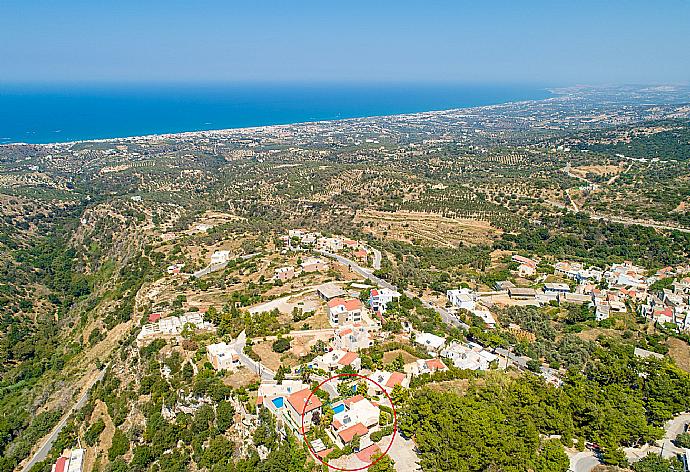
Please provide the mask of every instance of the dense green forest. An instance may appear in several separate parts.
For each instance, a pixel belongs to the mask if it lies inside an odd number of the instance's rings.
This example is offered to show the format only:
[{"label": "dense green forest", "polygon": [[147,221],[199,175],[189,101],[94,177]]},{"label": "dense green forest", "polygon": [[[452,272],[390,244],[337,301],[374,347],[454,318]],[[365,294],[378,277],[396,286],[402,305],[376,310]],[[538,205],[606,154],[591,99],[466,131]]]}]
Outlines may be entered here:
[{"label": "dense green forest", "polygon": [[427,386],[411,392],[399,392],[398,401],[402,403],[400,419],[401,432],[415,439],[420,451],[424,471],[481,471],[489,469],[519,471],[567,471],[568,461],[560,443],[542,439],[557,434],[561,443],[571,445],[575,439],[582,446],[585,441],[594,441],[602,447],[604,463],[625,466],[627,462],[620,448],[624,446],[637,446],[663,437],[662,425],[666,420],[690,407],[690,376],[667,361],[637,358],[633,354],[633,346],[619,341],[603,340],[601,346],[594,349],[591,360],[583,370],[571,369],[561,388],[549,385],[541,378],[528,374],[512,380],[502,377],[489,377],[471,383],[466,393],[440,392]]}]

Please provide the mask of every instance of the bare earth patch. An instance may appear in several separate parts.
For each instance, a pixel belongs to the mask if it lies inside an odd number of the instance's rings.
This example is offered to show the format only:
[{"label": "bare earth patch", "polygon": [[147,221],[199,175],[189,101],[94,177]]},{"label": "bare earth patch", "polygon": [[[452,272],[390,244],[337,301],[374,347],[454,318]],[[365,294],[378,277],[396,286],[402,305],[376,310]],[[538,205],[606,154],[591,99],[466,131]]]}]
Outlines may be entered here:
[{"label": "bare earth patch", "polygon": [[686,342],[676,338],[669,338],[667,342],[669,349],[669,356],[673,359],[677,366],[687,372],[690,372],[690,346]]},{"label": "bare earth patch", "polygon": [[402,355],[405,364],[410,364],[408,363],[416,362],[419,358],[403,350],[395,350],[384,353],[383,358],[384,363],[389,363],[393,361],[398,355]]},{"label": "bare earth patch", "polygon": [[438,214],[431,213],[403,211],[389,212],[368,210],[358,212],[354,221],[365,223],[364,230],[378,237],[398,240],[407,242],[420,241],[433,246],[440,246],[455,247],[461,242],[472,244],[485,244],[494,240],[500,233],[499,229],[492,227],[489,222],[466,219],[448,218]]}]

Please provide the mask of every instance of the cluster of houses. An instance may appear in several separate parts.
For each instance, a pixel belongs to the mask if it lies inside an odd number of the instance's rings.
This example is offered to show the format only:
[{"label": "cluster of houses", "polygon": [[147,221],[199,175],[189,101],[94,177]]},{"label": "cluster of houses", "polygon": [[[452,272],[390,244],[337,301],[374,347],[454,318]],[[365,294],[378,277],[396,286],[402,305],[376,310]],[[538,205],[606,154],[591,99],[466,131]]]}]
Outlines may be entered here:
[{"label": "cluster of houses", "polygon": [[[671,283],[669,288],[664,288],[648,295],[643,304],[638,305],[640,314],[653,321],[663,325],[673,325],[682,331],[690,331],[690,277],[684,275],[688,272],[683,272],[675,281]],[[674,277],[668,272],[664,272],[665,277]]]},{"label": "cluster of houses", "polygon": [[[690,276],[690,267],[666,267],[649,276],[646,270],[628,261],[611,265],[605,269],[594,267],[585,267],[582,263],[567,261],[560,261],[554,264],[554,274],[572,280],[572,283],[545,283],[541,290],[517,286],[507,281],[497,282],[495,289],[506,291],[511,299],[533,301],[537,304],[545,304],[553,302],[586,305],[594,308],[596,320],[601,321],[608,318],[613,314],[626,312],[631,304],[636,306],[639,314],[655,322],[674,325],[680,330],[690,330]],[[448,298],[453,305],[471,310],[474,302],[471,291],[448,291]],[[538,261],[515,254],[511,259],[519,265],[518,274],[529,272],[529,268],[538,266]],[[675,279],[668,287],[658,291],[650,291],[650,288],[656,281],[671,277]]]},{"label": "cluster of houses", "polygon": [[482,319],[483,322],[490,328],[494,328],[496,324],[494,317],[486,307],[478,303],[478,295],[469,289],[466,288],[447,290],[447,298],[451,306],[457,309],[463,309]]},{"label": "cluster of houses", "polygon": [[[388,410],[391,406],[385,394],[390,394],[397,385],[407,388],[413,375],[447,368],[439,359],[422,359],[405,367],[404,372],[374,371],[363,369],[359,351],[371,347],[377,337],[382,336],[380,322],[367,316],[367,310],[359,299],[348,298],[342,289],[332,284],[325,284],[317,290],[320,296],[328,301],[329,311],[333,326],[333,334],[326,351],[312,359],[307,366],[311,371],[311,379],[320,382],[338,372],[359,373],[372,381],[368,382],[357,378],[341,378],[330,380],[324,392],[328,393],[328,399],[312,394],[311,386],[291,376],[279,384],[274,380],[264,380],[259,387],[257,402],[275,415],[280,425],[293,431],[298,437],[302,437],[302,423],[307,432],[315,423],[319,423],[326,407],[333,410],[333,418],[326,431],[332,445],[342,448],[350,444],[357,438],[358,445],[355,449],[358,458],[365,461],[380,449],[371,438],[371,434],[380,430],[381,407]],[[313,450],[323,458],[333,449],[317,438],[310,443]],[[344,382],[352,387],[351,395],[340,396],[338,387]],[[367,387],[366,392],[357,392],[357,385],[363,382]],[[377,307],[385,312],[386,302]],[[372,290],[374,298],[380,294]]]},{"label": "cluster of houses", "polygon": [[213,331],[216,329],[213,324],[204,320],[203,315],[199,312],[189,312],[179,316],[174,316],[162,317],[160,313],[153,313],[149,315],[148,322],[143,327],[137,338],[139,345],[145,344],[148,340],[162,336],[175,336],[180,335],[186,326],[190,326],[192,329],[202,331]]},{"label": "cluster of houses", "polygon": [[[432,356],[440,356],[457,368],[469,370],[487,370],[498,367],[498,356],[484,349],[481,345],[474,343],[462,343],[454,341],[447,345],[444,337],[428,333],[418,333],[415,338],[415,343],[421,346]],[[447,367],[441,360],[434,357],[427,360],[421,359],[417,361],[417,369],[412,372],[418,375],[421,374],[447,370]]]},{"label": "cluster of houses", "polygon": [[337,236],[327,237],[318,232],[313,232],[302,229],[293,229],[288,231],[288,234],[281,237],[289,251],[297,251],[313,249],[324,251],[331,253],[339,253],[344,251],[360,262],[367,263],[369,255],[371,250],[367,245],[351,239]]},{"label": "cluster of houses", "polygon": [[286,266],[275,269],[273,279],[279,281],[284,282],[292,279],[302,273],[324,272],[329,269],[329,263],[319,258],[308,258],[300,263],[299,268],[296,268],[292,266]]}]

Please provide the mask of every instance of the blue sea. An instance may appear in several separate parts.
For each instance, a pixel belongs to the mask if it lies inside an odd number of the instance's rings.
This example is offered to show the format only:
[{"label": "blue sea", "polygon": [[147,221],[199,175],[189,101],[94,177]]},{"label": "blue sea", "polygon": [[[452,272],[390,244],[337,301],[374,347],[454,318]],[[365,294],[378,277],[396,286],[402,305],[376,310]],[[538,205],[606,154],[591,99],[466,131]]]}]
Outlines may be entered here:
[{"label": "blue sea", "polygon": [[0,85],[0,144],[19,142],[32,143],[47,143],[217,129],[235,128],[396,114],[477,106],[524,100],[544,99],[552,95],[540,86],[503,85],[371,84],[305,84],[157,85],[140,85],[76,86]]}]

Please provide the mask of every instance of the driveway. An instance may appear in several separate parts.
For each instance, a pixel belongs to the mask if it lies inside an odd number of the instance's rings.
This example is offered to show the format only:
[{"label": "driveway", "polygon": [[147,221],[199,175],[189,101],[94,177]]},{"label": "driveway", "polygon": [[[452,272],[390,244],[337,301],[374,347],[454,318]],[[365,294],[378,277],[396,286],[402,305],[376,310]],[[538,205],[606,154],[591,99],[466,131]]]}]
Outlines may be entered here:
[{"label": "driveway", "polygon": [[588,450],[586,451],[582,451],[570,456],[570,466],[569,470],[572,472],[589,472],[595,467],[601,463],[594,453]]}]

